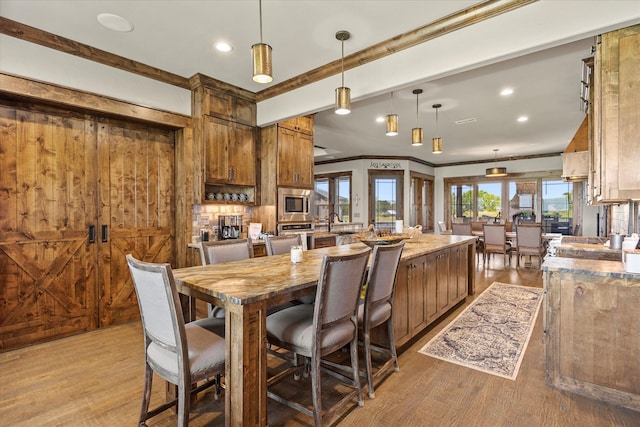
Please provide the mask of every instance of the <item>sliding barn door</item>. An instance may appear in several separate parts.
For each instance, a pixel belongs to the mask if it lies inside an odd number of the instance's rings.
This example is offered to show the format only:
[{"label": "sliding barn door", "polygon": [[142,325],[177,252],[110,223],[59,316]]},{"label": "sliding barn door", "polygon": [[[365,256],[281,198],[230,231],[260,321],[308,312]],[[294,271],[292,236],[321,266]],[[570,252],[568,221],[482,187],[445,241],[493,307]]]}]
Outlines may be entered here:
[{"label": "sliding barn door", "polygon": [[133,285],[125,258],[128,253],[144,261],[174,263],[174,131],[153,129],[133,125],[104,122],[98,124],[99,206],[100,266],[101,283],[100,304],[100,326],[116,324],[139,318],[139,312]]},{"label": "sliding barn door", "polygon": [[97,326],[97,245],[91,242],[90,226],[95,225],[97,201],[96,195],[97,173],[95,165],[96,153],[96,134],[94,121],[89,116],[65,114],[47,114],[0,106],[0,351],[93,329]]}]

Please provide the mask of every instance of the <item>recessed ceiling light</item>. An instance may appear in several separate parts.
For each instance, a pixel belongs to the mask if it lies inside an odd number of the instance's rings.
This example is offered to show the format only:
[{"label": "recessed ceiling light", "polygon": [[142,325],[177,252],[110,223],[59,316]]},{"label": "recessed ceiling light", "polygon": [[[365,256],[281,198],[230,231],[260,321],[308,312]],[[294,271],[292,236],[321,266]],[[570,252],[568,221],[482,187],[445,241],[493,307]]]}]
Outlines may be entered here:
[{"label": "recessed ceiling light", "polygon": [[385,117],[381,116],[380,116],[376,118],[376,122],[380,123],[385,122]]},{"label": "recessed ceiling light", "polygon": [[518,117],[517,121],[520,122],[524,122],[528,121],[528,117],[526,116],[522,116]]},{"label": "recessed ceiling light", "polygon": [[223,52],[228,52],[232,50],[233,49],[232,46],[225,42],[218,42],[214,45],[216,49],[217,50]]},{"label": "recessed ceiling light", "polygon": [[508,96],[512,94],[513,94],[513,89],[509,88],[504,88],[500,93],[500,95],[504,96]]},{"label": "recessed ceiling light", "polygon": [[109,13],[102,13],[97,16],[98,22],[107,28],[114,31],[123,32],[129,32],[133,31],[134,27],[128,20],[118,15],[113,14]]}]

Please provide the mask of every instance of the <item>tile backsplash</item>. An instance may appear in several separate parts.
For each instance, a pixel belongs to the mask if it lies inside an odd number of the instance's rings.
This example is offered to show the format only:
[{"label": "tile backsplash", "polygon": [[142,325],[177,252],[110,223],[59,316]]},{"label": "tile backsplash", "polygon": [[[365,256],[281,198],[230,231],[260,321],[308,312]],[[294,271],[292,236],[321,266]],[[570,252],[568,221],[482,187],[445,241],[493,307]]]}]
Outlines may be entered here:
[{"label": "tile backsplash", "polygon": [[611,228],[610,233],[618,233],[628,235],[634,232],[638,232],[638,223],[640,218],[634,218],[634,211],[638,212],[637,208],[638,202],[630,202],[630,203],[615,205],[611,205],[609,213],[610,217]]},{"label": "tile backsplash", "polygon": [[192,236],[198,236],[201,228],[207,228],[215,234],[218,228],[218,219],[219,215],[243,215],[243,229],[245,233],[253,216],[253,206],[225,204],[203,204],[201,205],[193,205],[192,216]]}]

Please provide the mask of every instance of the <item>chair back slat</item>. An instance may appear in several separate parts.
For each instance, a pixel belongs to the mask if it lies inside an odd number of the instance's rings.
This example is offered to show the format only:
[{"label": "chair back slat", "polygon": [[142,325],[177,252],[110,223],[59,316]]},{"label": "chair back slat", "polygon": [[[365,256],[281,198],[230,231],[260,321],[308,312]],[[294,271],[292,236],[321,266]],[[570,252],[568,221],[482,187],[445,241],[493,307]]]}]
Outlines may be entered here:
[{"label": "chair back slat", "polygon": [[178,296],[172,277],[170,264],[158,264],[146,263],[135,259],[130,255],[126,256],[132,277],[141,314],[143,326],[145,333],[150,339],[158,344],[175,352],[180,346],[179,339],[180,329],[177,316],[182,316],[181,306],[177,304]]},{"label": "chair back slat", "polygon": [[455,235],[472,235],[472,228],[471,223],[453,223],[452,226],[452,233]]},{"label": "chair back slat", "polygon": [[517,231],[517,239],[519,248],[538,248],[542,246],[542,229],[541,225],[529,225],[521,224]]},{"label": "chair back slat", "polygon": [[398,268],[399,261],[404,247],[404,241],[393,245],[375,247],[373,253],[367,281],[367,287],[365,297],[365,303],[371,306],[383,301],[388,301],[392,296]]},{"label": "chair back slat", "polygon": [[265,239],[265,243],[268,256],[290,253],[291,246],[302,246],[302,240],[300,235],[287,235],[285,236],[267,236]]},{"label": "chair back slat", "polygon": [[506,232],[504,224],[484,224],[483,228],[484,234],[484,244],[488,246],[492,245],[505,246],[506,244]]},{"label": "chair back slat", "polygon": [[317,290],[314,317],[314,322],[317,330],[321,330],[335,322],[355,316],[361,289],[364,280],[370,249],[348,256],[324,256]]},{"label": "chair back slat", "polygon": [[235,240],[216,241],[204,242],[200,242],[199,246],[202,264],[204,265],[235,261],[253,258],[253,246],[251,240],[247,239],[239,239]]}]

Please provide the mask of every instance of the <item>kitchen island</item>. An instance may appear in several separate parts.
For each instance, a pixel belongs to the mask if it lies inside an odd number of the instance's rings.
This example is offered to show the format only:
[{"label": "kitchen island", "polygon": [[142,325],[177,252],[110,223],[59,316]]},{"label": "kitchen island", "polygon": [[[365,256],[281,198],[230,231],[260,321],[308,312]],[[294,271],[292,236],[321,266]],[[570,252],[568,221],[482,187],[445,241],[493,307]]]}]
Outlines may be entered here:
[{"label": "kitchen island", "polygon": [[550,257],[543,263],[545,297],[544,306],[544,331],[545,367],[547,383],[551,386],[640,411],[640,322],[638,307],[640,303],[640,274],[626,273],[623,264],[619,261]]},{"label": "kitchen island", "polygon": [[[225,307],[226,324],[225,425],[267,425],[266,403],[266,364],[267,354],[266,319],[267,309],[305,295],[315,293],[323,255],[344,255],[369,249],[365,244],[358,243],[305,251],[302,263],[291,264],[289,254],[211,265],[192,267],[173,270],[179,292]],[[402,343],[421,332],[429,322],[425,318],[427,312],[432,314],[431,323],[440,309],[441,314],[456,301],[461,301],[474,287],[474,272],[473,265],[476,237],[424,235],[407,241],[401,260],[407,274],[403,277],[399,271],[394,310],[394,330],[407,326],[407,334],[395,340]],[[440,265],[435,276],[419,273],[425,271],[430,261]],[[434,291],[427,291],[429,283],[442,285]],[[463,263],[466,276],[463,281],[459,270]],[[455,271],[455,280],[448,280],[450,271]],[[407,278],[406,288],[402,281]]]}]

